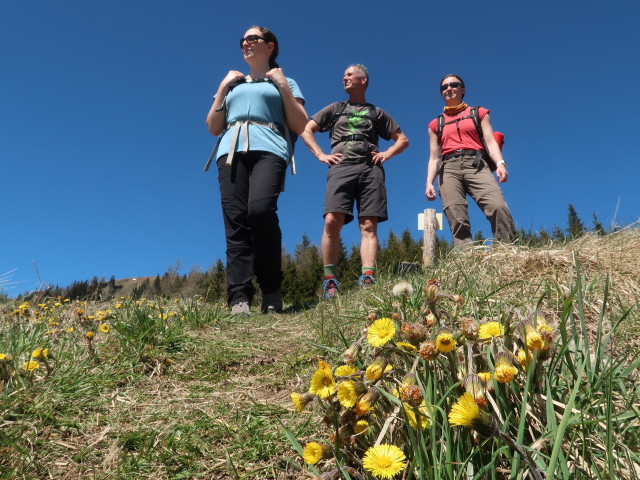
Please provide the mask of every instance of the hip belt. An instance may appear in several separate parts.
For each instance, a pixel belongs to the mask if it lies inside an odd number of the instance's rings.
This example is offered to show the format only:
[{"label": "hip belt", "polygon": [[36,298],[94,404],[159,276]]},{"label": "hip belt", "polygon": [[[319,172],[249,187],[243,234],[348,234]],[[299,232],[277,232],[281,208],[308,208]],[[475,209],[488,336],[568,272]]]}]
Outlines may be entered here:
[{"label": "hip belt", "polygon": [[[287,145],[290,160],[291,164],[292,174],[296,174],[295,162],[293,152],[293,148],[289,132],[289,129],[277,123],[269,122],[261,122],[249,119],[231,123],[227,125],[225,132],[233,128],[231,135],[230,145],[228,154],[225,165],[230,166],[232,164],[240,131],[243,135],[243,151],[247,152],[249,139],[248,134],[248,125],[255,125],[269,128],[281,136],[285,138]],[[205,172],[208,170],[217,153],[219,144],[224,134],[219,135],[218,142],[217,142],[204,168]]]},{"label": "hip belt", "polygon": [[449,153],[442,156],[442,160],[445,161],[451,158],[468,155],[473,155],[478,156],[482,156],[484,152],[483,150],[467,149],[457,149]]}]

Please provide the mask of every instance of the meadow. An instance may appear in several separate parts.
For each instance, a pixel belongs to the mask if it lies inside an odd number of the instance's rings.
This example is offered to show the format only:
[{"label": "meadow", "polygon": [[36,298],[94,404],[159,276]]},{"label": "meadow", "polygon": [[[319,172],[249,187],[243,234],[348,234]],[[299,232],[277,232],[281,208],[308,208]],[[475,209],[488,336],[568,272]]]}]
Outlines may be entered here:
[{"label": "meadow", "polygon": [[124,297],[103,303],[59,298],[37,298],[29,302],[5,300],[0,306],[0,478],[23,479],[356,479],[640,479],[639,363],[640,231],[634,227],[603,236],[586,235],[571,243],[540,248],[503,246],[450,255],[434,268],[402,277],[383,272],[375,287],[343,295],[302,311],[234,319],[225,307],[196,298],[151,299]]}]

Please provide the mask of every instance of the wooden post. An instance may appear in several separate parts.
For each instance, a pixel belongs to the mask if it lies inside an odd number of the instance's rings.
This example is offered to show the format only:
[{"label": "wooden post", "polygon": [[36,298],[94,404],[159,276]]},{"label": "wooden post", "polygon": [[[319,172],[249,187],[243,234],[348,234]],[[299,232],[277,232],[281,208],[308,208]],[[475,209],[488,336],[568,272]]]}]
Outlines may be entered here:
[{"label": "wooden post", "polygon": [[436,209],[425,209],[424,212],[423,247],[423,267],[430,267],[434,266],[435,260],[436,236],[436,232],[438,225],[436,218]]}]

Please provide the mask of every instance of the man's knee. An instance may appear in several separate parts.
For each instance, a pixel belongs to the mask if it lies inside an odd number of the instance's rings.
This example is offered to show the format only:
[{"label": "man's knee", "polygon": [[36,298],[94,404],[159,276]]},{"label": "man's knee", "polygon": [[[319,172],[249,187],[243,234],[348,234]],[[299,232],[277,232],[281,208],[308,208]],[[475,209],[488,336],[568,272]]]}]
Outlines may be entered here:
[{"label": "man's knee", "polygon": [[326,213],[324,220],[324,229],[326,233],[331,234],[335,234],[339,233],[341,229],[344,224],[345,218],[345,214],[341,213]]},{"label": "man's knee", "polygon": [[376,236],[377,232],[377,223],[378,225],[377,217],[360,217],[359,220],[360,229],[363,236]]}]

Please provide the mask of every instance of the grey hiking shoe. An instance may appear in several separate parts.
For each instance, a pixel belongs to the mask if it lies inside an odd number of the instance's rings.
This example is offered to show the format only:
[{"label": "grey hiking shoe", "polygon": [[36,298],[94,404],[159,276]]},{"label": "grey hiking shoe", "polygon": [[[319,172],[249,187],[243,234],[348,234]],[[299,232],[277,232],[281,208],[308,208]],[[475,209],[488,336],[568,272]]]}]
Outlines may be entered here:
[{"label": "grey hiking shoe", "polygon": [[250,315],[250,310],[249,303],[246,301],[242,301],[237,303],[236,303],[231,306],[231,314],[236,316],[239,317],[245,317]]}]

